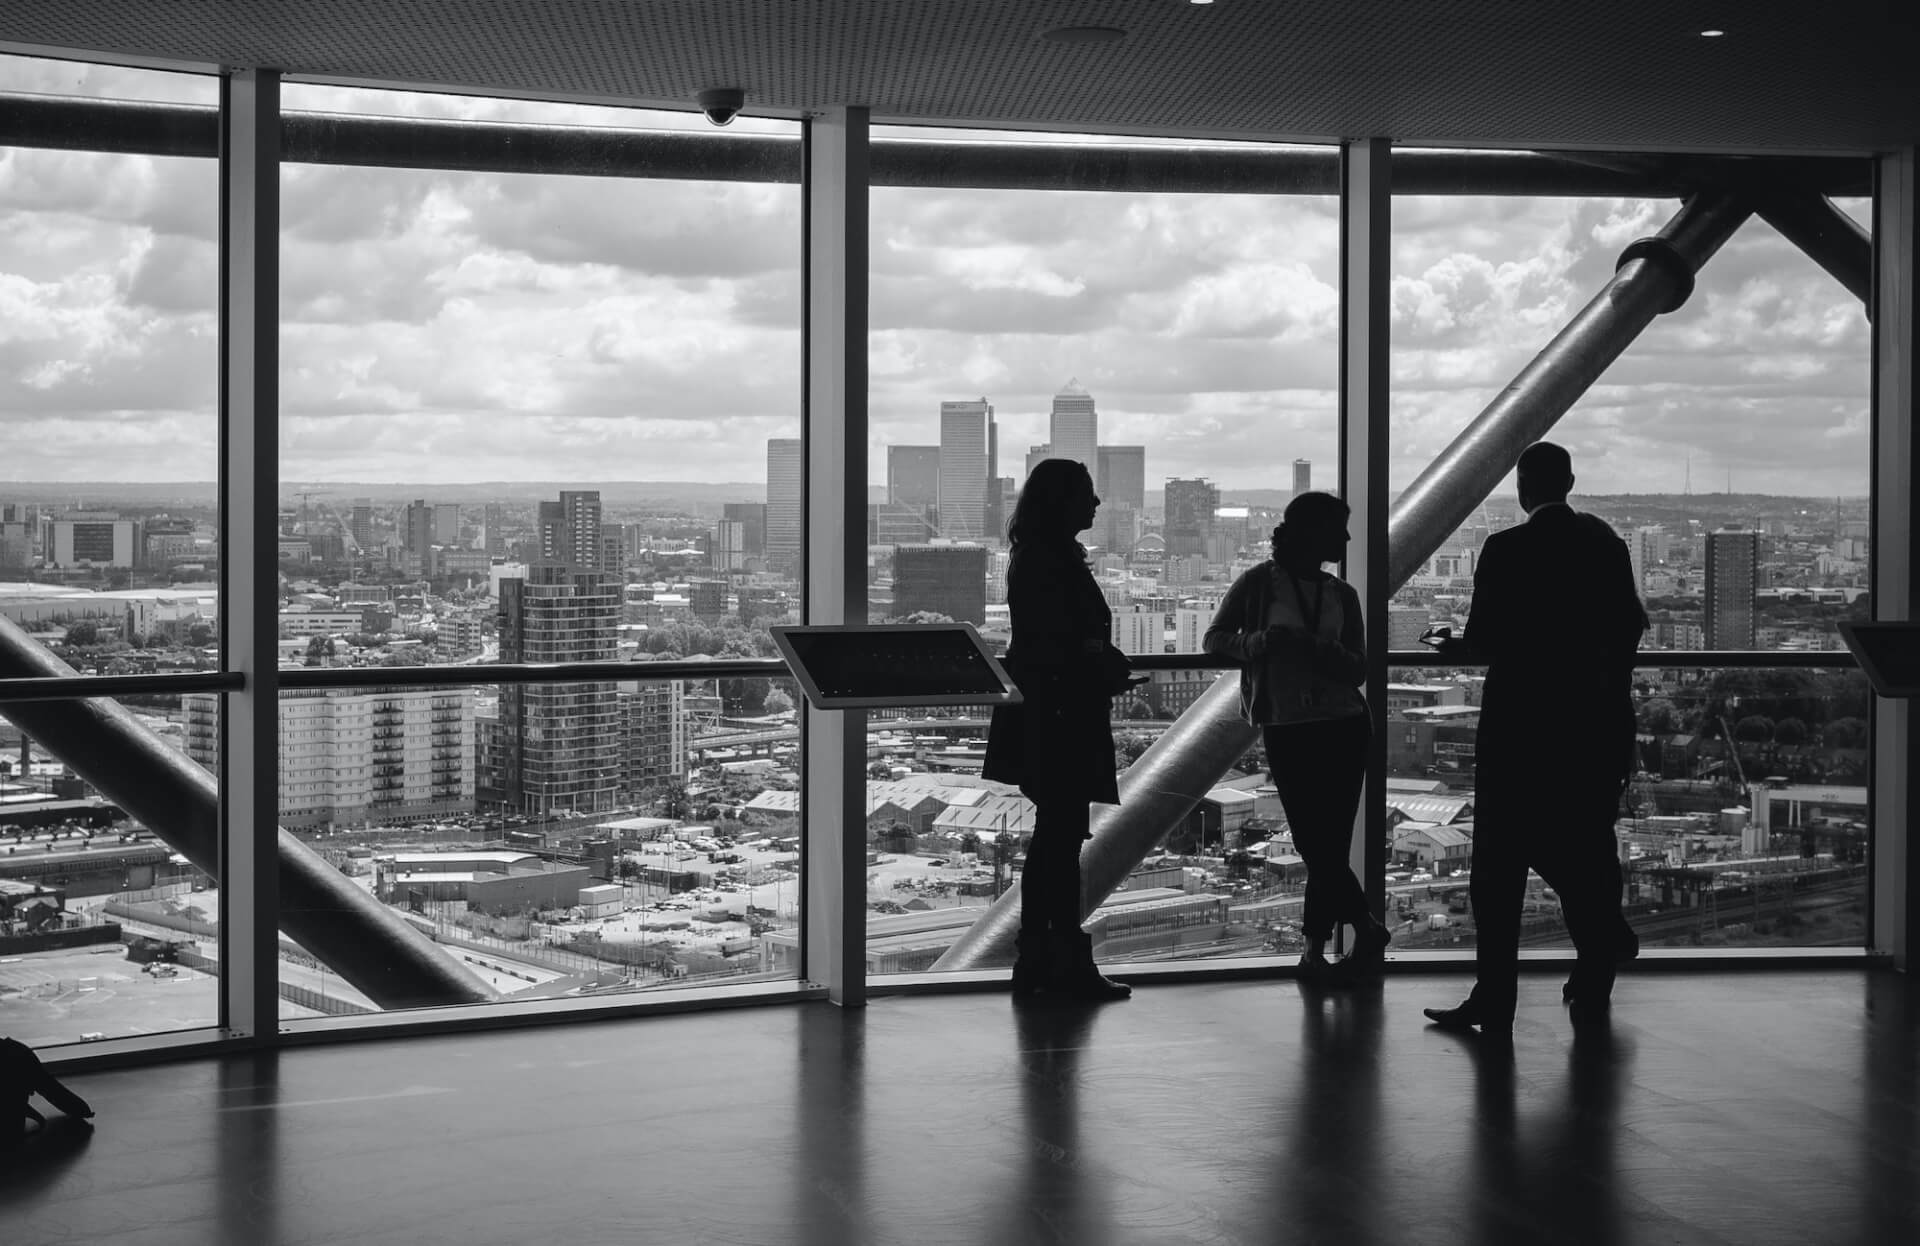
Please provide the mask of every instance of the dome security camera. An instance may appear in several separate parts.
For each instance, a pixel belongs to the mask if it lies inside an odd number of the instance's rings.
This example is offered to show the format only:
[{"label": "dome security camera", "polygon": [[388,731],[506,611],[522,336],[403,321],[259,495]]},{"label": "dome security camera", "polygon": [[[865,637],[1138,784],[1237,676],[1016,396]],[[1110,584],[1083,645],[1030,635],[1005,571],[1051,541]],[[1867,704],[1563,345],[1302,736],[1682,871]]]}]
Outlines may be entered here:
[{"label": "dome security camera", "polygon": [[696,95],[696,101],[708,121],[717,126],[725,126],[731,123],[745,105],[746,92],[738,87],[716,87],[701,90]]}]

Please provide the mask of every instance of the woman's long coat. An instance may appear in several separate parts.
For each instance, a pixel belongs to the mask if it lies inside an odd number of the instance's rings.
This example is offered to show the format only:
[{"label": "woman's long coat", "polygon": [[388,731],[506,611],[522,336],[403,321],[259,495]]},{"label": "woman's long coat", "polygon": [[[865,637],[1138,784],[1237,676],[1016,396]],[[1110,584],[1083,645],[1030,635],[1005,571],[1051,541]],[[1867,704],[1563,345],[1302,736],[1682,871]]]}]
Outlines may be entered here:
[{"label": "woman's long coat", "polygon": [[1111,697],[1125,686],[1129,664],[1111,643],[1111,612],[1077,542],[1023,543],[1013,551],[1006,576],[1012,634],[1006,665],[1024,700],[1022,704],[996,707],[990,724],[983,777],[1016,784],[1033,801],[1118,803],[1115,751],[1111,726]]}]

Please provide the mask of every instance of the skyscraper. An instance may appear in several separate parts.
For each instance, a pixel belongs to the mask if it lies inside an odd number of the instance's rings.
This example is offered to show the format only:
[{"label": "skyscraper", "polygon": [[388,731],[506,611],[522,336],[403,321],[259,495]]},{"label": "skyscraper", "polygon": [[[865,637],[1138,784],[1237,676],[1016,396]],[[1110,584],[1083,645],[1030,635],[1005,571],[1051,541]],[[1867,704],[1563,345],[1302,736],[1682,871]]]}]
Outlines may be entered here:
[{"label": "skyscraper", "polygon": [[1209,539],[1214,531],[1214,517],[1219,505],[1219,489],[1205,478],[1171,479],[1166,480],[1164,537],[1167,557],[1171,559],[1192,555],[1206,557]]},{"label": "skyscraper", "polygon": [[1052,457],[1072,459],[1084,465],[1092,475],[1097,465],[1097,414],[1093,397],[1079,386],[1077,379],[1072,379],[1052,399],[1049,432]]},{"label": "skyscraper", "polygon": [[1051,456],[1052,447],[1050,443],[1043,443],[1036,445],[1030,445],[1025,458],[1025,474],[1022,479],[1031,475],[1036,466]]},{"label": "skyscraper", "polygon": [[1098,446],[1095,474],[1096,489],[1103,500],[1103,506],[1123,506],[1136,511],[1145,510],[1145,446],[1136,445]]},{"label": "skyscraper", "polygon": [[349,531],[363,554],[372,545],[374,528],[372,499],[363,497],[354,499],[351,505]]},{"label": "skyscraper", "polygon": [[763,503],[724,503],[723,508],[723,520],[740,523],[741,527],[741,552],[748,558],[763,558],[766,552],[767,504]]},{"label": "skyscraper", "polygon": [[985,546],[971,544],[949,545],[901,545],[894,548],[894,616],[903,618],[916,612],[934,612],[958,621],[980,624],[985,621],[988,551]]},{"label": "skyscraper", "polygon": [[1292,491],[1296,495],[1312,490],[1311,477],[1311,460],[1300,458],[1293,461],[1293,484]]},{"label": "skyscraper", "polygon": [[771,568],[791,574],[797,572],[801,556],[802,507],[804,460],[801,439],[770,439],[767,443],[767,484],[765,554]]},{"label": "skyscraper", "polygon": [[1709,534],[1707,541],[1704,637],[1706,649],[1752,649],[1756,643],[1755,594],[1758,576],[1759,533],[1753,531],[1722,529]]},{"label": "skyscraper", "polygon": [[543,501],[538,504],[537,521],[541,560],[585,569],[606,570],[606,553],[603,542],[601,497],[598,491],[562,491],[557,501]]},{"label": "skyscraper", "polygon": [[[619,796],[622,741],[615,684],[608,681],[546,684],[509,684],[500,689],[498,725],[499,797],[510,807],[538,815],[560,810],[600,811],[613,807]],[[620,615],[621,590],[596,568],[545,560],[528,568],[526,577],[501,580],[498,619],[499,653],[501,663],[611,662],[617,658],[616,630]]]},{"label": "skyscraper", "polygon": [[940,447],[936,445],[895,445],[888,447],[887,460],[888,502],[895,505],[933,506],[938,504],[940,471]]},{"label": "skyscraper", "polygon": [[436,545],[452,545],[458,543],[461,523],[460,506],[456,503],[440,503],[433,506],[433,540]]},{"label": "skyscraper", "polygon": [[402,545],[405,553],[420,560],[423,567],[429,562],[434,535],[434,509],[426,500],[416,499],[405,507],[402,534]]},{"label": "skyscraper", "polygon": [[984,397],[979,400],[942,402],[940,416],[939,521],[943,537],[961,540],[978,540],[988,535],[986,531],[987,481],[992,477],[990,445],[997,440],[993,425],[993,408]]}]

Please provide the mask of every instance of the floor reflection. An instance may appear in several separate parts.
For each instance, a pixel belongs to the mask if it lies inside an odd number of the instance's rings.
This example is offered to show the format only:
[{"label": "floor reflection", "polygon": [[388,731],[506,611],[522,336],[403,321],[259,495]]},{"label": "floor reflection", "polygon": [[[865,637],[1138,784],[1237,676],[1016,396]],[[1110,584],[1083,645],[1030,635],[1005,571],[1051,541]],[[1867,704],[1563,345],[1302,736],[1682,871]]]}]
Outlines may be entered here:
[{"label": "floor reflection", "polygon": [[1525,1118],[1518,1113],[1513,1044],[1510,1036],[1461,1036],[1471,1047],[1474,1064],[1474,1160],[1469,1178],[1474,1243],[1533,1244],[1545,1241],[1607,1244],[1622,1239],[1617,1154],[1620,1098],[1632,1075],[1632,1041],[1605,1022],[1575,1027],[1565,1080],[1546,1110]]},{"label": "floor reflection", "polygon": [[[1107,1179],[1090,1164],[1081,1139],[1083,1077],[1080,1069],[1101,1010],[1093,1006],[1037,1001],[1015,1006],[1021,1112],[1025,1137],[1019,1164],[1019,1188],[999,1213],[989,1216],[983,1242],[991,1244],[1014,1242],[1098,1242],[1112,1240],[1112,1193]],[[995,1201],[993,1191],[982,1191],[983,1199]]]},{"label": "floor reflection", "polygon": [[1378,983],[1331,990],[1300,982],[1303,1003],[1291,1146],[1286,1150],[1279,1182],[1287,1220],[1325,1230],[1328,1239],[1356,1246],[1405,1239],[1398,1227],[1384,1221],[1376,1192],[1382,1178],[1380,1154],[1383,999]]},{"label": "floor reflection", "polygon": [[866,1009],[821,1005],[804,1008],[801,1016],[797,1153],[791,1167],[795,1174],[794,1219],[807,1246],[850,1246],[875,1240],[866,1179]]}]

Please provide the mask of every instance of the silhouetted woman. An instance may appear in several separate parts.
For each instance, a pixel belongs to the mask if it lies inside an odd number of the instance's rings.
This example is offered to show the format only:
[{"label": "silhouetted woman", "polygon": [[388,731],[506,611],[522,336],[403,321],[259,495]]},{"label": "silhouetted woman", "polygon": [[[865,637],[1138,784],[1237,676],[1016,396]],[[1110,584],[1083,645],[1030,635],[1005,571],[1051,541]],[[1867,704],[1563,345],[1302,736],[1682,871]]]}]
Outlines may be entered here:
[{"label": "silhouetted woman", "polygon": [[[1270,771],[1287,817],[1295,849],[1308,868],[1303,925],[1307,947],[1300,966],[1309,977],[1339,979],[1379,970],[1390,934],[1370,913],[1362,888],[1347,862],[1363,783],[1372,721],[1359,689],[1367,676],[1362,606],[1353,588],[1321,568],[1345,555],[1349,507],[1335,495],[1312,491],[1295,496],[1272,535],[1272,559],[1244,573],[1230,589],[1204,639],[1205,650],[1240,661],[1242,715],[1262,730]],[[1325,944],[1342,922],[1356,926],[1354,950],[1335,968],[1326,961]]]},{"label": "silhouetted woman", "polygon": [[1093,960],[1090,936],[1081,930],[1080,855],[1082,841],[1090,836],[1090,802],[1118,803],[1110,698],[1127,687],[1128,662],[1111,643],[1111,613],[1075,535],[1091,525],[1099,502],[1084,464],[1059,458],[1038,463],[1022,490],[1009,523],[1011,553],[1006,586],[1013,636],[1005,662],[1025,701],[994,709],[982,775],[1018,785],[1035,806],[1035,821],[1021,882],[1021,920],[1013,978],[1016,996],[1045,992],[1092,1000],[1125,999],[1131,988],[1102,977]]}]

